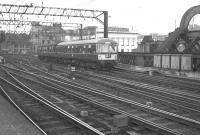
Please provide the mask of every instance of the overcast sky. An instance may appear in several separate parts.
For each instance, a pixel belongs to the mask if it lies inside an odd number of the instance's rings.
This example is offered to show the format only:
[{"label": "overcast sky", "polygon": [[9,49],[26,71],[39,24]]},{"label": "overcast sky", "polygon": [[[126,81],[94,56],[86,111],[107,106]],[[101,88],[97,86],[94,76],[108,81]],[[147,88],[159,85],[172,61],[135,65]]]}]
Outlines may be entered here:
[{"label": "overcast sky", "polygon": [[130,28],[137,32],[141,34],[158,33],[163,34],[167,34],[175,29],[175,23],[178,28],[182,16],[186,10],[193,6],[200,5],[200,0],[0,0],[0,4],[28,4],[33,3],[33,5],[42,6],[42,1],[44,6],[71,8],[94,9],[108,11],[109,15],[109,26],[113,26],[126,27]]}]

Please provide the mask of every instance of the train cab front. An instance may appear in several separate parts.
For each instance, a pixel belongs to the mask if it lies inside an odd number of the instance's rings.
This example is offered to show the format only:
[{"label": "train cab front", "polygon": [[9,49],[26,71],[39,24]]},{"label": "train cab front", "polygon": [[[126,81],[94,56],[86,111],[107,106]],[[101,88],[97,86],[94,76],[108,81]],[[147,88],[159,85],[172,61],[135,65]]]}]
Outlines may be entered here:
[{"label": "train cab front", "polygon": [[101,44],[97,45],[98,60],[101,66],[101,67],[105,67],[109,68],[112,67],[117,64],[117,45],[114,41],[114,43],[112,42],[105,42],[105,44]]}]

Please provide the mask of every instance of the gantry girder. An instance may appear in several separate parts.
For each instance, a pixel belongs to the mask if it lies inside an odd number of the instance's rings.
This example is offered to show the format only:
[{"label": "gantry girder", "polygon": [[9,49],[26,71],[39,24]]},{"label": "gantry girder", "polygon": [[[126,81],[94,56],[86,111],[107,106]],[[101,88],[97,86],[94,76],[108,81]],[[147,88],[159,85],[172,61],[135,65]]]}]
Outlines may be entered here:
[{"label": "gantry girder", "polygon": [[25,34],[29,35],[30,31],[23,31],[25,30],[21,31],[9,30],[8,30],[4,32],[6,33],[19,34]]},{"label": "gantry girder", "polygon": [[[19,20],[6,20],[0,19],[0,24],[5,25],[9,25],[24,26],[31,26],[34,21],[27,21],[23,20],[25,21]],[[42,21],[39,22],[35,21],[37,24],[38,25],[53,26],[53,24],[62,24],[62,27],[69,27],[80,28],[81,26],[81,24],[77,23],[67,23],[59,22],[45,21],[44,22]]]},{"label": "gantry girder", "polygon": [[[99,22],[104,25],[104,37],[107,38],[108,36],[108,31],[107,33],[108,25],[108,13],[107,11],[93,10],[81,9],[63,8],[50,7],[38,6],[33,6],[32,4],[28,5],[22,5],[4,4],[0,4],[0,15],[6,20],[10,20],[10,15],[14,15],[14,18],[12,19],[16,19],[17,16],[19,20],[23,21],[24,15],[29,16],[39,16],[45,18],[43,19],[44,21],[46,17],[53,16],[68,18],[68,19],[71,17],[78,17],[86,19],[87,18],[95,19]],[[104,16],[104,18],[102,21],[99,17]],[[28,20],[28,18],[25,19]]]},{"label": "gantry girder", "polygon": [[64,8],[48,7],[39,6],[27,5],[18,5],[4,4],[0,4],[0,12],[2,13],[19,14],[36,15],[53,16],[57,16],[74,17],[92,18],[96,18],[101,15],[104,11],[95,10],[77,9]]}]

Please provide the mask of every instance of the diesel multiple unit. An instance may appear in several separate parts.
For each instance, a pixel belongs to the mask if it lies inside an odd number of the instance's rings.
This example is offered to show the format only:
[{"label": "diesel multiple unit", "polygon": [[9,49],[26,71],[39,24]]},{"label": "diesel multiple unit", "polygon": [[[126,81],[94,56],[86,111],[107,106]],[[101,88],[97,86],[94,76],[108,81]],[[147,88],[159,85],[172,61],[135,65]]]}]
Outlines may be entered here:
[{"label": "diesel multiple unit", "polygon": [[62,42],[56,45],[52,45],[40,46],[38,48],[38,56],[40,60],[53,62],[69,64],[73,66],[87,67],[96,68],[111,68],[116,64],[117,60],[117,44],[118,43],[113,40],[106,38],[101,38],[103,39],[82,40],[78,41]]}]

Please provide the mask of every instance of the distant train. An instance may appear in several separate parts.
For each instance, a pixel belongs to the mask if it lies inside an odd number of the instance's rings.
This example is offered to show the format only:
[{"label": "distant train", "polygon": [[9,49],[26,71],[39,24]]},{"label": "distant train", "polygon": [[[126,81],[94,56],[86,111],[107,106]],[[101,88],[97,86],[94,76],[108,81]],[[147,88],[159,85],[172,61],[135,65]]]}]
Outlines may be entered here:
[{"label": "distant train", "polygon": [[82,40],[78,41],[62,42],[57,45],[51,45],[39,46],[38,49],[38,58],[43,61],[45,61],[61,63],[69,64],[73,66],[85,67],[94,68],[111,68],[115,65],[117,64],[117,53],[118,51],[117,42],[108,38],[102,38],[102,39]]}]

